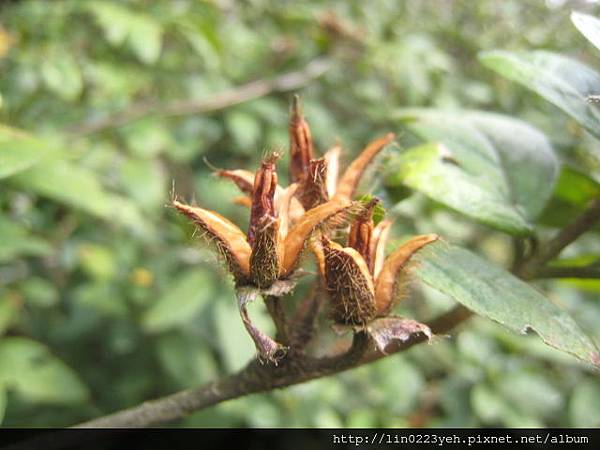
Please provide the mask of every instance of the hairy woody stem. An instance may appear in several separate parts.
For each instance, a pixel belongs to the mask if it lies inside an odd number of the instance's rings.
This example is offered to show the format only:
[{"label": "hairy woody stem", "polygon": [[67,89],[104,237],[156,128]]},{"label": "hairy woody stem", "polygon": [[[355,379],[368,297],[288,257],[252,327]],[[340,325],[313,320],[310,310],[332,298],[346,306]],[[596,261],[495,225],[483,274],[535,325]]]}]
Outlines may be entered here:
[{"label": "hairy woody stem", "polygon": [[[146,427],[163,424],[184,418],[194,412],[228,400],[254,393],[264,392],[297,384],[345,371],[405,350],[428,339],[425,335],[415,334],[405,341],[399,342],[384,355],[374,349],[367,348],[366,337],[357,334],[349,351],[339,356],[318,359],[292,353],[278,366],[261,364],[258,360],[251,361],[245,368],[234,374],[196,388],[184,390],[156,400],[145,402],[138,406],[77,425],[77,427],[93,428],[108,427]],[[445,334],[469,317],[471,313],[461,306],[459,306],[428,324],[435,334]]]}]

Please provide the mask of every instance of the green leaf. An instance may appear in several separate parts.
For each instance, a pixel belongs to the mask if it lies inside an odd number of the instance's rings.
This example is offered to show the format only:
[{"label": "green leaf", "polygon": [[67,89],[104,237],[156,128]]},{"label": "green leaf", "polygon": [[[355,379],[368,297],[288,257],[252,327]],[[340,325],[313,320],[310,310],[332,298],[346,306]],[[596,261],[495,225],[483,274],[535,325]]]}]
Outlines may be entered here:
[{"label": "green leaf", "polygon": [[19,310],[19,306],[6,295],[2,295],[0,298],[0,336],[2,336],[14,320],[18,315]]},{"label": "green leaf", "polygon": [[[535,128],[522,121],[506,116],[486,112],[460,110],[452,111],[412,109],[399,112],[399,117],[408,121],[408,127],[423,139],[442,143],[447,150],[450,161],[472,177],[483,189],[495,192],[505,199],[504,203],[513,208],[515,213],[532,223],[539,215],[551,196],[558,170],[558,162],[551,145],[545,135]],[[454,194],[464,196],[466,192],[440,193],[446,198]],[[464,206],[468,208],[469,196],[461,199]]]},{"label": "green leaf", "polygon": [[172,334],[159,337],[157,344],[157,352],[161,364],[168,374],[172,376],[181,387],[190,387],[195,386],[202,382],[208,381],[217,376],[217,367],[208,347],[201,345],[196,336],[186,336]]},{"label": "green leaf", "polygon": [[480,60],[486,66],[502,75],[527,87],[558,107],[573,118],[596,137],[600,139],[600,113],[595,105],[589,101],[590,96],[598,95],[600,91],[600,74],[580,62],[555,53],[543,51],[523,52],[492,51],[480,54]]},{"label": "green leaf", "polygon": [[94,172],[84,167],[65,160],[46,160],[43,164],[35,166],[10,178],[9,182],[18,188],[34,192],[42,196],[68,205],[106,220],[114,221],[144,234],[151,232],[148,220],[144,218],[136,205],[124,198],[106,191],[99,182]]},{"label": "green leaf", "polygon": [[439,144],[427,144],[412,148],[402,153],[392,161],[388,169],[386,183],[390,185],[404,184],[453,209],[491,227],[516,235],[525,236],[532,232],[531,226],[522,214],[510,203],[506,193],[498,189],[488,178],[467,172],[464,168],[446,160],[444,156],[448,151],[445,147]]},{"label": "green leaf", "polygon": [[420,251],[416,257],[418,264],[417,274],[427,284],[448,295],[474,312],[497,322],[515,332],[524,334],[531,330],[535,331],[548,345],[571,354],[583,361],[600,367],[600,354],[596,346],[583,332],[569,315],[543,296],[539,291],[509,273],[467,250],[442,242],[438,242],[429,245]]},{"label": "green leaf", "polygon": [[165,196],[168,191],[167,182],[164,171],[161,165],[154,161],[149,159],[139,159],[129,158],[122,164],[120,177],[121,183],[131,198],[135,200],[136,204],[148,210],[159,207],[165,204]]},{"label": "green leaf", "polygon": [[22,131],[2,125],[0,125],[0,179],[17,173],[27,169],[37,163],[45,156],[50,153],[50,148],[44,141],[36,139]]},{"label": "green leaf", "polygon": [[115,3],[99,1],[92,1],[84,4],[95,17],[98,23],[103,30],[106,40],[114,46],[118,46],[122,44],[127,37],[129,28],[129,23],[131,19],[129,11],[123,6]]},{"label": "green leaf", "polygon": [[41,256],[50,254],[52,251],[52,247],[47,241],[28,232],[25,227],[16,223],[0,217],[0,262],[9,261],[18,256]]},{"label": "green leaf", "polygon": [[213,296],[213,292],[210,273],[197,269],[193,269],[179,276],[175,280],[162,296],[144,314],[142,318],[142,325],[144,329],[150,332],[156,332],[163,331],[188,322],[193,319],[199,311]]},{"label": "green leaf", "polygon": [[68,49],[64,48],[62,49],[56,49],[45,56],[40,67],[42,77],[48,89],[56,94],[65,101],[75,101],[80,94],[83,88],[83,81],[80,69],[75,60]]},{"label": "green leaf", "polygon": [[577,28],[596,48],[600,49],[600,20],[592,16],[578,12],[574,11],[571,14],[571,19],[573,23]]},{"label": "green leaf", "polygon": [[498,169],[502,171],[512,203],[523,212],[527,219],[532,221],[537,218],[550,198],[558,175],[559,162],[547,137],[537,129],[527,123],[511,117],[498,114],[478,112],[467,112],[464,119],[476,128],[488,138],[499,157],[500,165]]},{"label": "green leaf", "polygon": [[261,132],[261,128],[260,124],[256,119],[254,115],[241,111],[236,111],[229,113],[226,117],[226,122],[228,130],[231,134],[236,145],[240,150],[246,153],[252,153],[256,151],[256,146],[260,138]]},{"label": "green leaf", "polygon": [[32,306],[42,308],[48,308],[54,306],[58,303],[59,296],[58,287],[53,283],[47,279],[36,276],[30,276],[19,285],[19,291],[23,296],[28,306]]},{"label": "green leaf", "polygon": [[513,408],[516,408],[522,415],[533,418],[541,418],[550,419],[552,415],[563,408],[564,404],[561,392],[549,382],[546,376],[535,372],[520,371],[522,372],[507,373],[498,380],[496,384],[497,389]]},{"label": "green leaf", "polygon": [[114,254],[110,249],[104,246],[90,243],[84,243],[78,246],[77,252],[82,269],[87,275],[96,280],[102,282],[102,281],[106,282],[113,278],[117,273],[118,269]]},{"label": "green leaf", "polygon": [[594,180],[576,170],[567,167],[563,167],[555,191],[555,196],[563,201],[580,206],[584,206],[594,199],[600,197],[600,184]]},{"label": "green leaf", "polygon": [[140,60],[147,64],[154,64],[160,55],[162,43],[162,26],[150,16],[131,11],[124,5],[101,1],[92,1],[85,6],[95,17],[98,23],[102,28],[108,42],[114,46],[121,46],[126,40],[129,46]]},{"label": "green leaf", "polygon": [[89,394],[87,389],[75,372],[52,354],[47,347],[40,343],[23,337],[11,337],[0,340],[0,386],[15,390],[21,395],[31,401],[42,403],[67,404],[80,403],[87,400]]},{"label": "green leaf", "polygon": [[159,23],[148,17],[141,15],[137,15],[132,22],[129,30],[128,43],[130,47],[141,61],[146,64],[154,64],[160,56],[162,43],[162,29]]}]

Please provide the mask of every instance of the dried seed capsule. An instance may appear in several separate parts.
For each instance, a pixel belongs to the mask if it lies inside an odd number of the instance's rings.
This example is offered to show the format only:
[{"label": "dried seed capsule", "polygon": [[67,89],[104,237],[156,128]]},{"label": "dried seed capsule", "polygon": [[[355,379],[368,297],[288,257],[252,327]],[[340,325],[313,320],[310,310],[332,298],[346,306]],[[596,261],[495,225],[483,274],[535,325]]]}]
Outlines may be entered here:
[{"label": "dried seed capsule", "polygon": [[295,95],[293,99],[290,113],[289,126],[290,148],[290,178],[291,182],[301,182],[306,178],[309,170],[310,162],[314,157],[313,143],[309,126],[302,114],[299,96]]},{"label": "dried seed capsule", "polygon": [[348,247],[354,248],[362,256],[368,267],[370,272],[372,273],[373,265],[373,261],[371,249],[371,241],[374,227],[374,223],[372,217],[375,206],[379,203],[378,199],[374,198],[369,201],[365,208],[356,218],[352,224],[348,238]]},{"label": "dried seed capsule", "polygon": [[277,175],[275,171],[275,162],[279,155],[275,153],[263,161],[254,178],[252,201],[250,216],[250,224],[248,232],[248,241],[252,250],[250,261],[250,276],[255,285],[262,288],[270,286],[278,278],[283,257],[281,248],[278,244],[279,240],[279,220],[276,215],[274,200],[275,193],[277,186]]},{"label": "dried seed capsule", "polygon": [[302,182],[297,194],[301,203],[305,210],[309,210],[328,201],[329,197],[327,190],[327,163],[325,158],[311,160],[309,164],[308,175]]},{"label": "dried seed capsule", "polygon": [[374,318],[376,314],[373,282],[367,266],[364,260],[354,248],[345,248],[323,236],[322,243],[324,258],[325,283],[331,300],[331,312],[333,320],[340,324],[364,326]]},{"label": "dried seed capsule", "polygon": [[250,215],[250,223],[248,233],[248,241],[253,248],[256,233],[261,230],[260,221],[264,227],[264,216],[274,220],[276,216],[274,204],[274,198],[277,185],[277,175],[275,169],[275,163],[280,154],[274,153],[262,161],[261,165],[254,178],[252,197],[252,203]]}]

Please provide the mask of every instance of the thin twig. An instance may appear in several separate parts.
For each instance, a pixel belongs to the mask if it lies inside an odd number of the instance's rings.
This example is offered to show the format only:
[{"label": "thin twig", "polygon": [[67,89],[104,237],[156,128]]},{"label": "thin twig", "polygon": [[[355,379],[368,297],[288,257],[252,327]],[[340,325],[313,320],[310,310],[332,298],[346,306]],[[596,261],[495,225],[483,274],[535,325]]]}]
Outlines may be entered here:
[{"label": "thin twig", "polygon": [[81,136],[96,133],[108,129],[120,127],[149,115],[166,116],[177,116],[206,113],[222,109],[276,92],[286,92],[295,90],[305,85],[324,74],[333,65],[328,58],[318,58],[308,63],[302,70],[285,73],[270,79],[263,79],[225,90],[203,99],[180,99],[165,103],[155,100],[142,101],[131,105],[126,109],[113,115],[98,118],[69,126],[66,131],[73,136]]},{"label": "thin twig", "polygon": [[[400,342],[392,348],[386,349],[386,355],[378,352],[363,333],[356,333],[350,350],[342,355],[318,359],[298,354],[291,354],[277,366],[261,364],[257,359],[252,361],[243,369],[237,373],[194,389],[185,390],[156,400],[145,402],[138,406],[80,424],[76,427],[94,428],[107,427],[145,427],[167,423],[184,418],[191,413],[228,400],[251,394],[289,386],[330,375],[354,368],[402,351],[428,339],[423,333],[415,334],[405,341]],[[470,312],[461,306],[459,306],[430,323],[431,329],[437,334],[445,334],[471,316]]]},{"label": "thin twig", "polygon": [[518,273],[523,279],[531,279],[536,277],[538,271],[541,271],[546,265],[550,261],[560,254],[562,250],[584,233],[590,229],[600,221],[600,198],[596,198],[585,211],[570,224],[565,227],[552,239],[540,247],[540,250],[521,267]]},{"label": "thin twig", "polygon": [[589,265],[591,266],[557,267],[545,267],[537,271],[536,278],[544,279],[557,278],[568,278],[591,279],[600,279],[600,266],[596,265]]}]

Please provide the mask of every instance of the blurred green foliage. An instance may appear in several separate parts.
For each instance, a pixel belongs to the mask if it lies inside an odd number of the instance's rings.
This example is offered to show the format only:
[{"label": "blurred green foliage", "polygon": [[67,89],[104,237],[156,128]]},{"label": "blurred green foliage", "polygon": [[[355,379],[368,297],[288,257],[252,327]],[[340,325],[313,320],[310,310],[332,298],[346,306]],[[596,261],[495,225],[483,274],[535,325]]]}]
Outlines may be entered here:
[{"label": "blurred green foliage", "polygon": [[[569,22],[572,8],[592,8],[583,2],[383,0],[363,1],[187,0],[21,0],[0,5],[0,357],[0,418],[5,426],[65,426],[207,381],[242,367],[255,351],[239,320],[231,283],[217,259],[191,236],[192,230],[167,207],[173,186],[177,194],[226,215],[245,227],[247,212],[229,201],[236,189],[210,176],[211,166],[254,169],[264,149],[287,148],[288,93],[275,93],[205,114],[163,115],[160,107],[176,100],[203,100],[222,90],[303,68],[319,55],[331,59],[332,69],[300,90],[317,147],[322,151],[340,140],[350,156],[376,135],[396,131],[403,148],[455,132],[455,142],[471,145],[473,140],[466,110],[490,110],[530,122],[541,130],[562,162],[555,186],[547,184],[549,201],[527,194],[543,187],[528,176],[528,165],[515,172],[494,172],[504,185],[498,192],[491,179],[476,182],[486,202],[497,206],[502,222],[428,189],[429,181],[415,175],[408,183],[400,170],[372,189],[386,201],[387,214],[398,219],[394,235],[434,231],[507,267],[511,257],[510,233],[528,233],[535,218],[537,233],[544,238],[566,223],[600,192],[600,147],[582,126],[530,91],[488,70],[505,54],[479,51],[547,49],[599,67],[598,53]],[[572,358],[547,347],[535,336],[519,336],[479,317],[461,326],[460,333],[357,370],[276,392],[239,399],[196,413],[180,424],[186,426],[600,426],[600,382],[596,374]],[[591,279],[539,282],[550,298],[569,312],[597,343],[600,339],[600,283]],[[423,285],[415,285],[414,295],[400,306],[401,313],[424,321],[452,306],[452,300]],[[491,147],[473,149],[471,165],[456,173],[467,190],[490,150],[510,158],[512,142],[496,142]],[[597,229],[570,246],[563,256],[586,263],[600,258],[600,235]],[[402,119],[406,108],[459,108],[451,118],[433,120],[436,127]],[[152,101],[143,118],[88,133],[89,124],[142,106]],[[251,309],[266,329],[270,326],[261,304]],[[397,160],[411,163],[411,149]],[[435,199],[407,190],[406,185]]]}]

